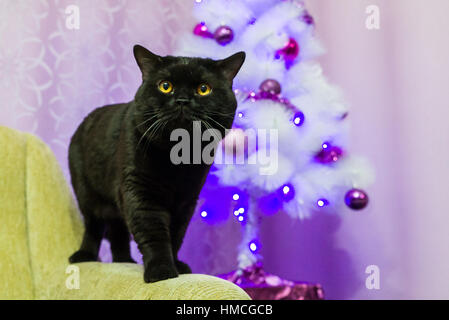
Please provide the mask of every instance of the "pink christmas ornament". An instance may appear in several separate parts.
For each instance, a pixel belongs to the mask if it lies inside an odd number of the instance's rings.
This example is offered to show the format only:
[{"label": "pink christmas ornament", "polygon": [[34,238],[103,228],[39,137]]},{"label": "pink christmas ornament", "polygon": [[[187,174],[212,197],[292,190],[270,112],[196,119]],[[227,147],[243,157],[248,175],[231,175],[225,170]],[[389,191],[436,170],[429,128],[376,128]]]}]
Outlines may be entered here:
[{"label": "pink christmas ornament", "polygon": [[296,40],[292,38],[290,38],[287,44],[282,48],[277,51],[275,57],[278,59],[282,57],[285,61],[287,69],[291,66],[299,54],[300,50],[300,48]]},{"label": "pink christmas ornament", "polygon": [[213,38],[213,35],[208,29],[204,22],[200,22],[202,23],[198,23],[194,28],[193,33],[198,36],[200,36],[204,38]]}]

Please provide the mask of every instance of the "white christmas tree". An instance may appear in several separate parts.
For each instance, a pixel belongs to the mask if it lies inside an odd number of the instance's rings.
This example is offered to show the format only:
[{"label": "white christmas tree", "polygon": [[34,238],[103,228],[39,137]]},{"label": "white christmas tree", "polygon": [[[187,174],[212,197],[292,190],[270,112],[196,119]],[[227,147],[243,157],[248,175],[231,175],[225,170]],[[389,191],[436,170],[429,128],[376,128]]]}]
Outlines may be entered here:
[{"label": "white christmas tree", "polygon": [[[322,68],[314,59],[324,51],[314,35],[314,21],[305,9],[302,1],[286,0],[195,0],[194,14],[198,21],[192,32],[180,36],[176,55],[205,57],[220,59],[239,51],[246,51],[246,62],[234,82],[234,89],[239,102],[233,130],[223,141],[224,156],[218,151],[217,159],[226,159],[226,154],[235,152],[244,159],[243,163],[221,164],[217,160],[212,174],[217,175],[219,185],[236,187],[230,210],[243,225],[243,237],[238,256],[239,268],[246,268],[260,260],[258,234],[259,221],[264,213],[283,210],[293,218],[304,219],[318,210],[338,209],[343,203],[355,210],[364,208],[369,200],[363,189],[374,180],[369,165],[362,159],[351,156],[347,153],[348,110],[338,89],[328,83],[322,73]],[[199,210],[202,217],[207,218],[208,212]],[[249,132],[255,132],[255,139],[249,139]],[[259,160],[268,158],[269,163]]]}]

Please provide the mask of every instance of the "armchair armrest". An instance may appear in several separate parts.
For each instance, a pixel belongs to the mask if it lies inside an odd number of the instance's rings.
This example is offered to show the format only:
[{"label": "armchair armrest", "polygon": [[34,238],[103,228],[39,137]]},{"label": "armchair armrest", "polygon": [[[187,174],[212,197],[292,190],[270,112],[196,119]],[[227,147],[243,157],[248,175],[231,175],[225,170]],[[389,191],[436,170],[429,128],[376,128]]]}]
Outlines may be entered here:
[{"label": "armchair armrest", "polygon": [[141,265],[126,263],[110,263],[89,262],[85,263],[73,264],[79,267],[79,289],[68,289],[63,283],[55,289],[54,295],[53,299],[93,299],[154,300],[250,300],[249,296],[240,288],[231,282],[213,276],[198,274],[191,274],[181,275],[175,278],[148,284],[143,281],[143,269]]}]

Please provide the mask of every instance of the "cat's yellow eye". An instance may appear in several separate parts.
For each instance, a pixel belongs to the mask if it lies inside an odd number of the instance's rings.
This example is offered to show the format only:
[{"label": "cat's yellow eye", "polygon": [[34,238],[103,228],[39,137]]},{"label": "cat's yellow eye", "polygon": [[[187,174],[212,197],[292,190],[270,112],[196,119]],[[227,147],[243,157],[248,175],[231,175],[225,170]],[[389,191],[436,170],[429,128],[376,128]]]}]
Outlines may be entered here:
[{"label": "cat's yellow eye", "polygon": [[197,89],[197,93],[202,96],[205,96],[210,94],[212,89],[211,88],[208,84],[200,84]]},{"label": "cat's yellow eye", "polygon": [[169,81],[161,81],[158,86],[159,90],[163,93],[167,94],[173,91],[173,86],[171,82]]}]

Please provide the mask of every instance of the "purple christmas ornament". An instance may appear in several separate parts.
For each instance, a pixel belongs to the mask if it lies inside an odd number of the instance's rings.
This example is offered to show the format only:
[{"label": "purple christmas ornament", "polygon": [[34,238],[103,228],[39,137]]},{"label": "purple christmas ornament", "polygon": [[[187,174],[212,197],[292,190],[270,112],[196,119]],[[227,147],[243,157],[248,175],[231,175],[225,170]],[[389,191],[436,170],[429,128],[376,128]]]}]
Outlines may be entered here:
[{"label": "purple christmas ornament", "polygon": [[213,38],[213,35],[208,29],[204,22],[200,22],[202,23],[198,23],[194,28],[193,33],[198,36],[200,36],[204,38]]},{"label": "purple christmas ornament", "polygon": [[360,189],[355,189],[355,188],[348,191],[345,196],[345,202],[348,207],[354,210],[360,210],[366,207],[369,201],[368,196],[365,191],[364,191]]},{"label": "purple christmas ornament", "polygon": [[233,30],[230,27],[226,26],[219,26],[215,31],[213,36],[214,38],[217,42],[218,43],[224,46],[231,42],[233,40],[234,36]]},{"label": "purple christmas ornament", "polygon": [[273,79],[266,79],[260,84],[259,89],[262,91],[260,92],[268,93],[274,95],[279,95],[281,92],[281,86],[279,82],[277,80]]},{"label": "purple christmas ornament", "polygon": [[322,145],[322,150],[315,156],[315,160],[320,163],[325,164],[326,164],[338,161],[338,159],[342,156],[343,152],[341,148],[336,146],[332,146],[330,143],[326,142],[325,141]]},{"label": "purple christmas ornament", "polygon": [[302,19],[306,24],[310,25],[314,25],[314,19],[306,10],[305,13],[302,18]]}]

